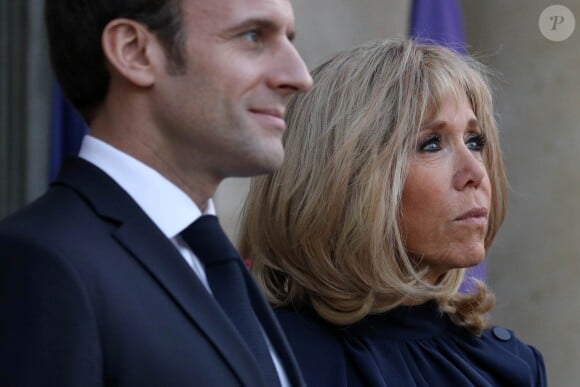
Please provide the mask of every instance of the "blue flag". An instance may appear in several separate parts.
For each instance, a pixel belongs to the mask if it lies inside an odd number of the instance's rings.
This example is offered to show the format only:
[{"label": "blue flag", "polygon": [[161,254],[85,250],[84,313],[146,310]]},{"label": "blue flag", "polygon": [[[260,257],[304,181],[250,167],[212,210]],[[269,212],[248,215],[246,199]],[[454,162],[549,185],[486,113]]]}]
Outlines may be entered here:
[{"label": "blue flag", "polygon": [[[466,54],[465,35],[461,8],[458,0],[413,0],[410,28],[410,36],[424,43],[442,45],[462,54]],[[486,271],[485,262],[467,270],[466,279],[461,286],[460,291],[467,292],[472,288],[470,284],[469,278],[474,277],[484,281],[486,277]]]},{"label": "blue flag", "polygon": [[78,112],[66,98],[62,92],[57,82],[54,81],[52,97],[51,125],[50,176],[51,181],[55,178],[60,168],[63,157],[67,155],[75,155],[78,153],[83,136],[87,133],[88,129],[84,121]]},{"label": "blue flag", "polygon": [[465,47],[465,36],[461,9],[458,0],[413,0],[410,28],[410,36],[422,42],[441,45],[452,49],[462,54],[466,52]]}]

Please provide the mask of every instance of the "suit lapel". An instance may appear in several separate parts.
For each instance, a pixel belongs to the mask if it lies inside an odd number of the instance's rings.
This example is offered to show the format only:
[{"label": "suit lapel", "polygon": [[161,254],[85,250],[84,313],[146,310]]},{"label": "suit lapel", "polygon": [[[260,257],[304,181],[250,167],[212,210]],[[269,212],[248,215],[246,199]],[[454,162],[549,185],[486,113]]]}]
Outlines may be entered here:
[{"label": "suit lapel", "polygon": [[243,341],[216,302],[207,291],[173,245],[120,186],[95,166],[81,159],[73,158],[65,161],[62,172],[53,185],[67,185],[86,199],[100,217],[119,224],[112,235],[133,257],[141,263],[160,286],[174,301],[222,355],[233,371],[239,378],[243,385],[252,386],[259,386],[263,383],[259,377],[260,373],[258,366]]},{"label": "suit lapel", "polygon": [[249,294],[251,298],[252,304],[257,316],[269,339],[280,359],[292,386],[304,386],[306,385],[303,379],[297,362],[292,352],[289,344],[278,321],[271,308],[268,304],[263,294],[256,284],[249,270],[245,269],[244,273],[246,280]]}]

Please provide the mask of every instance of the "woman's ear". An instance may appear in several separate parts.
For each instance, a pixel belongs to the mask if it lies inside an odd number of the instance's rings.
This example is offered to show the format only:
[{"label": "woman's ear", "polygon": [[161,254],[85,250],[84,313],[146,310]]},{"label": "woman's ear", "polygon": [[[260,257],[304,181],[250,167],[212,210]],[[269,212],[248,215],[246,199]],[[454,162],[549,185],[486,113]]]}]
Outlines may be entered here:
[{"label": "woman's ear", "polygon": [[101,42],[104,54],[111,69],[119,74],[128,81],[136,86],[143,87],[148,87],[154,84],[158,65],[163,63],[163,57],[161,61],[155,56],[164,55],[164,51],[155,35],[148,30],[145,26],[133,20],[121,18],[113,20],[107,24],[103,31]]}]

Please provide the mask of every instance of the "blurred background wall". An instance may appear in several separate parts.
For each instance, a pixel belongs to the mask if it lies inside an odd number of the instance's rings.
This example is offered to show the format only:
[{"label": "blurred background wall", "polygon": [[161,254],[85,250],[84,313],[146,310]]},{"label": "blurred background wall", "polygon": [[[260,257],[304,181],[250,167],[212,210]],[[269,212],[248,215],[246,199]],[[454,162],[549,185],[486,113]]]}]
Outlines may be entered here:
[{"label": "blurred background wall", "polygon": [[[550,42],[540,32],[537,19],[548,5],[559,4],[568,7],[580,23],[580,0],[559,0],[555,2],[540,0],[462,0],[462,4],[469,50],[501,75],[496,91],[498,116],[508,177],[511,184],[507,219],[488,257],[488,281],[496,292],[498,301],[493,313],[495,323],[510,327],[524,340],[538,347],[544,354],[551,386],[580,386],[580,234],[580,26],[566,41]],[[0,217],[5,215],[40,195],[48,181],[48,151],[51,75],[47,64],[45,38],[41,22],[42,0],[0,0]],[[297,23],[296,45],[310,68],[335,51],[367,40],[407,35],[411,0],[293,0]],[[218,211],[229,235],[235,239],[237,216],[248,186],[248,179],[227,179],[216,194]]]}]

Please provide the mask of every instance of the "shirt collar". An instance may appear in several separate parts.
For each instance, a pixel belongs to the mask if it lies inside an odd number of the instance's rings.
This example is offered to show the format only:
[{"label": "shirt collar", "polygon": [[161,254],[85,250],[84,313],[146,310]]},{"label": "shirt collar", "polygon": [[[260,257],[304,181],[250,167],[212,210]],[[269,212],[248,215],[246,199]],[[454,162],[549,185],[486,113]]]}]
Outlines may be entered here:
[{"label": "shirt collar", "polygon": [[[168,238],[173,238],[203,214],[193,200],[178,187],[152,168],[138,160],[105,142],[87,134],[83,139],[79,156],[100,168],[127,192]],[[213,200],[209,198],[206,214],[216,215]]]}]

